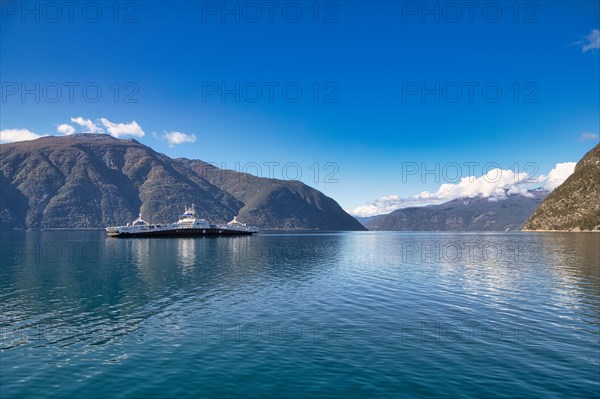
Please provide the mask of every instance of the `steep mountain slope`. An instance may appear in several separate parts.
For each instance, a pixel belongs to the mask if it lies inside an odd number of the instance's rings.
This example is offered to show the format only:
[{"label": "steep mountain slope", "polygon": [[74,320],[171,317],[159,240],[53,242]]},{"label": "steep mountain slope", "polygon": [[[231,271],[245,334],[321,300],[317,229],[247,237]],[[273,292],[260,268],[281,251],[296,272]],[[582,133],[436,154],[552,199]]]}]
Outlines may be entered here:
[{"label": "steep mountain slope", "polygon": [[577,163],[574,173],[552,192],[536,210],[528,221],[524,228],[526,230],[600,230],[600,143],[592,149]]},{"label": "steep mountain slope", "polygon": [[520,230],[527,219],[548,193],[543,191],[531,191],[532,198],[519,195],[510,196],[504,199],[491,201],[487,198],[466,198],[453,200],[442,204],[423,207],[416,207],[400,209],[387,214],[370,218],[363,223],[371,230],[427,231],[495,231]]},{"label": "steep mountain slope", "polygon": [[140,211],[149,222],[169,222],[175,220],[185,206],[193,203],[201,216],[216,222],[227,222],[237,215],[239,221],[269,229],[303,229],[358,230],[364,229],[356,220],[342,210],[335,201],[301,182],[261,178],[233,171],[223,171],[203,162],[169,158],[134,140],[118,140],[107,135],[91,134],[80,134],[64,137],[44,137],[36,140],[0,145],[1,184],[0,201],[0,228],[94,228],[130,222]]}]

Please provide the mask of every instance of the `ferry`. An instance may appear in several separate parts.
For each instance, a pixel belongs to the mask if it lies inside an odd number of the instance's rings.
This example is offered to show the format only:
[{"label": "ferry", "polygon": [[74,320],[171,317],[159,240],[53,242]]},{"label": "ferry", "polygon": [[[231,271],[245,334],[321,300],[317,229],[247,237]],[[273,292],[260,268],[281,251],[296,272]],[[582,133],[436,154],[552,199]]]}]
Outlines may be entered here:
[{"label": "ferry", "polygon": [[124,226],[115,226],[106,228],[107,235],[113,237],[192,237],[236,236],[251,235],[258,232],[258,228],[246,225],[237,221],[235,217],[231,221],[226,224],[212,224],[204,219],[197,218],[193,205],[191,208],[185,208],[185,212],[182,214],[177,222],[169,224],[151,224],[142,219],[141,214],[131,223]]}]

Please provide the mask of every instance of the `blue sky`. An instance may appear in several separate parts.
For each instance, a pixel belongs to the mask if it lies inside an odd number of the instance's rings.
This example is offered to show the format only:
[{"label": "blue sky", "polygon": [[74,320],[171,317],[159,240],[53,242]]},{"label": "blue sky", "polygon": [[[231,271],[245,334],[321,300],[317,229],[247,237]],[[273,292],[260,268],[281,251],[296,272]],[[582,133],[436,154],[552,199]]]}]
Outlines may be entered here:
[{"label": "blue sky", "polygon": [[[88,120],[100,131],[122,137],[133,137],[168,156],[195,158],[265,176],[294,178],[301,169],[301,180],[333,197],[348,211],[383,197],[407,198],[425,191],[436,193],[442,183],[456,184],[455,170],[462,176],[481,176],[492,167],[530,172],[545,179],[557,163],[576,161],[597,142],[600,131],[600,3],[596,1],[480,2],[471,7],[469,2],[354,1],[240,2],[181,1],[97,2],[2,2],[0,71],[2,84],[0,129],[4,143],[29,134],[53,135],[90,130],[78,123]],[[421,168],[435,171],[423,176]]]}]

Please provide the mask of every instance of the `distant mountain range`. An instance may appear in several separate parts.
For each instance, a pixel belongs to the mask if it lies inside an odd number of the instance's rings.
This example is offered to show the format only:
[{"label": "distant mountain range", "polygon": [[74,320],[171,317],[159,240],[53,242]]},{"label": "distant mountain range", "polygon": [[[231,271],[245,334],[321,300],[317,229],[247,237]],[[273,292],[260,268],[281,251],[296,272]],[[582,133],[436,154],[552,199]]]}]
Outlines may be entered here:
[{"label": "distant mountain range", "polygon": [[439,205],[398,209],[388,214],[358,219],[370,230],[415,231],[507,231],[520,230],[527,220],[548,194],[548,192],[539,190],[531,190],[527,196],[519,195],[511,195],[502,199],[493,199],[480,197],[456,199]]},{"label": "distant mountain range", "polygon": [[175,221],[186,205],[194,204],[200,216],[215,222],[226,222],[236,216],[239,221],[266,229],[366,230],[359,222],[344,211],[333,199],[298,181],[288,181],[258,177],[248,174],[219,169],[200,160],[173,159],[133,140],[122,140],[99,134],[78,134],[70,136],[44,137],[34,140],[0,145],[1,188],[0,197],[0,229],[81,228],[98,228],[130,222],[141,212],[146,221],[158,223]]},{"label": "distant mountain range", "polygon": [[600,143],[592,149],[577,163],[574,173],[570,176],[558,187],[553,191],[533,214],[525,226],[525,230],[558,230],[562,231],[593,230],[600,230]]}]

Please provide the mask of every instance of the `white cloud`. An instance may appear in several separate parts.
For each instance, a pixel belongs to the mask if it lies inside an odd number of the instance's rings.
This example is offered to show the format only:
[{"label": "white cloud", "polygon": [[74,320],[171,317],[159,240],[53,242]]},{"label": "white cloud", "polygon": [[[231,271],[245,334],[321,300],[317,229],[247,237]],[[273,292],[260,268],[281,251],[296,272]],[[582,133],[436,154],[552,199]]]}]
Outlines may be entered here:
[{"label": "white cloud", "polygon": [[564,182],[570,175],[574,172],[576,164],[575,162],[566,162],[562,163],[559,163],[549,172],[547,176],[542,175],[539,179],[541,184],[539,185],[543,188],[550,191],[554,189]]},{"label": "white cloud", "polygon": [[142,137],[146,134],[145,133],[138,123],[134,120],[129,123],[114,123],[105,118],[101,118],[100,121],[106,128],[107,130],[113,137],[118,138],[127,136]]},{"label": "white cloud", "polygon": [[[128,123],[114,123],[105,118],[101,118],[95,122],[93,120],[84,118],[80,116],[70,118],[71,123],[79,126],[82,133],[95,133],[102,134],[107,131],[114,137],[118,138],[128,136],[143,137],[145,133],[138,123],[134,120]],[[2,135],[1,142],[10,142],[37,139],[42,136],[30,131],[27,129],[7,129],[2,131]],[[171,132],[172,136],[169,139],[169,143],[177,144],[188,141],[195,141],[196,137],[192,134],[191,136],[176,132]],[[57,132],[64,135],[73,135],[78,129],[74,126],[68,123],[61,123],[56,128]]]},{"label": "white cloud", "polygon": [[27,129],[5,129],[0,131],[0,143],[7,143],[23,141],[32,140],[42,137],[42,135],[39,135]]},{"label": "white cloud", "polygon": [[72,116],[71,121],[71,122],[75,123],[83,127],[86,133],[104,133],[104,129],[94,123],[92,120],[79,117],[73,118]]},{"label": "white cloud", "polygon": [[[82,117],[72,117],[71,122],[80,125],[86,133],[104,133],[107,131],[113,137],[118,138],[130,136],[139,137],[143,137],[145,134],[140,125],[134,120],[128,123],[115,123],[105,118],[99,118],[100,125],[90,119],[85,119]],[[66,132],[71,132],[70,127],[74,130],[72,127],[66,124],[63,124],[58,127]],[[57,129],[60,133],[64,132]],[[70,133],[63,133],[66,134],[72,134]]]},{"label": "white cloud", "polygon": [[425,201],[417,196],[405,198],[402,198],[397,195],[389,195],[380,198],[368,204],[354,208],[350,213],[355,216],[364,217],[373,216],[381,214],[386,214],[398,209],[410,207],[424,206],[428,205],[437,204],[446,201]]},{"label": "white cloud", "polygon": [[590,50],[596,49],[600,49],[600,30],[598,29],[593,29],[589,35],[585,37],[586,41],[581,42],[582,48],[582,52],[586,52]]},{"label": "white cloud", "polygon": [[63,124],[58,125],[57,129],[56,129],[58,133],[61,133],[65,135],[70,135],[74,133],[75,132],[75,128],[72,126],[68,124],[63,123]]},{"label": "white cloud", "polygon": [[598,141],[599,137],[599,135],[595,133],[585,132],[583,133],[582,133],[579,140],[581,141],[585,141],[592,140]]},{"label": "white cloud", "polygon": [[441,185],[437,192],[431,193],[424,191],[417,196],[422,199],[449,200],[457,198],[482,196],[483,197],[491,197],[506,196],[506,189],[511,194],[526,193],[526,189],[521,186],[528,176],[526,172],[516,173],[511,170],[504,170],[496,168],[489,171],[484,175],[477,178],[472,176],[462,178],[459,183],[454,184],[448,183]]},{"label": "white cloud", "polygon": [[536,187],[540,187],[550,191],[554,189],[573,173],[576,162],[566,162],[557,164],[547,175],[531,176],[526,172],[516,173],[511,170],[494,169],[479,177],[471,176],[462,178],[458,183],[443,183],[435,193],[424,191],[417,195],[405,199],[395,195],[386,196],[366,205],[354,208],[350,214],[363,217],[389,213],[397,209],[409,207],[424,206],[443,203],[454,199],[480,197],[496,200],[505,198],[509,195],[519,194],[526,196],[532,195],[527,190]]},{"label": "white cloud", "polygon": [[172,147],[179,144],[186,143],[191,143],[197,140],[195,134],[188,134],[180,132],[174,131],[166,132],[162,137],[162,139],[166,140],[169,146]]}]

